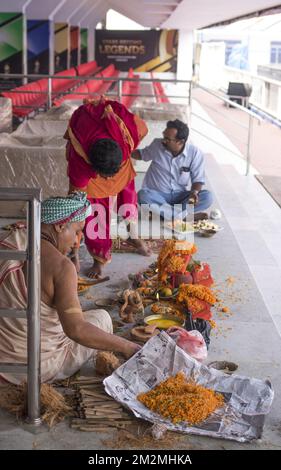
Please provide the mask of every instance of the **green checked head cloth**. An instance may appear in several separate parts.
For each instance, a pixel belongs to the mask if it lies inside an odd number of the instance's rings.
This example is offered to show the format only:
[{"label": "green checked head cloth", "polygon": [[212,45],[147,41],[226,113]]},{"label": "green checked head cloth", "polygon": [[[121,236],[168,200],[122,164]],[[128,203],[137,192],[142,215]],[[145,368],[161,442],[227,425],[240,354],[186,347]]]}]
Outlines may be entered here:
[{"label": "green checked head cloth", "polygon": [[41,219],[42,223],[49,224],[61,224],[71,222],[77,222],[84,221],[91,213],[91,205],[89,201],[85,192],[75,191],[70,194],[66,197],[54,197],[47,199],[42,203],[41,208]]}]

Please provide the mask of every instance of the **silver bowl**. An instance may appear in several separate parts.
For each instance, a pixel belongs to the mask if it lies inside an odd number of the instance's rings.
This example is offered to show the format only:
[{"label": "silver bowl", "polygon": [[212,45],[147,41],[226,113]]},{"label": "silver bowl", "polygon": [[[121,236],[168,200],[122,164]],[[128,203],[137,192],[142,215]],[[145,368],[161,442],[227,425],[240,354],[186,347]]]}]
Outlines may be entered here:
[{"label": "silver bowl", "polygon": [[219,227],[215,229],[206,229],[202,228],[197,231],[197,233],[203,237],[211,237],[222,230],[223,230],[223,227]]},{"label": "silver bowl", "polygon": [[211,237],[217,233],[217,230],[209,229],[201,229],[197,232],[201,235],[200,236],[208,238]]},{"label": "silver bowl", "polygon": [[215,361],[208,364],[209,369],[210,368],[213,368],[222,372],[230,375],[234,373],[238,368],[238,365],[232,362],[224,361]]}]

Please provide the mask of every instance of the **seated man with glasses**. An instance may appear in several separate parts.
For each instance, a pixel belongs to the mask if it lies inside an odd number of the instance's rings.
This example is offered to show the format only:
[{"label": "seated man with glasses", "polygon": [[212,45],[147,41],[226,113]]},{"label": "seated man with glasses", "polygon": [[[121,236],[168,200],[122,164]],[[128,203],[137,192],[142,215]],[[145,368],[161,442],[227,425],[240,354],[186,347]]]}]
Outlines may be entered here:
[{"label": "seated man with glasses", "polygon": [[201,189],[205,183],[204,168],[204,158],[202,152],[192,144],[188,142],[189,130],[188,125],[177,119],[173,121],[168,121],[162,139],[154,139],[152,143],[143,149],[133,151],[131,156],[135,159],[152,162],[146,174],[142,185],[142,189],[138,192],[138,201],[140,205],[149,205],[152,213],[155,213],[167,220],[178,219],[187,220],[191,220],[194,207],[194,220],[200,220],[208,218],[208,213],[202,212],[211,206],[213,199],[211,191]]}]

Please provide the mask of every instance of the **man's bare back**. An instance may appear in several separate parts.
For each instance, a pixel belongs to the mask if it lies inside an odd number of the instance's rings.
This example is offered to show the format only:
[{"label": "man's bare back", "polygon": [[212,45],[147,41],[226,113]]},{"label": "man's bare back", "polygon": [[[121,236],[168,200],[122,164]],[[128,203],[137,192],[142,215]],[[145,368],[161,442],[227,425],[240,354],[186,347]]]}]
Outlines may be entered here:
[{"label": "man's bare back", "polygon": [[[50,307],[54,307],[55,298],[55,283],[59,276],[63,277],[63,272],[65,267],[69,265],[69,270],[66,271],[71,272],[71,268],[73,264],[70,259],[63,255],[53,246],[48,242],[42,239],[41,246],[41,297],[43,302]],[[73,271],[73,280],[75,280],[77,286],[77,274],[75,268]],[[68,292],[67,284],[65,287],[65,296]]]}]

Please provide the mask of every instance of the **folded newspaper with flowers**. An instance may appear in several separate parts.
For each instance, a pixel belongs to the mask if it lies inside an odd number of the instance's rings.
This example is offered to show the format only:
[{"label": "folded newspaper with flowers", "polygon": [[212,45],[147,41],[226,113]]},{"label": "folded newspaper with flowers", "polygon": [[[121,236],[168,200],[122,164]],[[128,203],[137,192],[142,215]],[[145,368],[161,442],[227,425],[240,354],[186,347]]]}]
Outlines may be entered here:
[{"label": "folded newspaper with flowers", "polygon": [[[164,332],[160,334],[150,339],[141,350],[120,367],[109,377],[104,380],[106,392],[116,400],[131,410],[138,417],[154,423],[165,424],[169,430],[174,430],[189,434],[196,434],[245,442],[260,438],[264,424],[265,416],[269,411],[273,400],[274,394],[269,382],[258,379],[236,375],[228,375],[203,365],[194,359],[177,346],[173,339]],[[170,421],[151,411],[137,400],[137,394],[148,391],[164,380],[180,371],[184,372],[187,378],[191,378],[198,384],[222,394],[225,402],[223,407],[216,410],[204,421],[196,425],[188,425],[185,421],[175,425]]]}]

